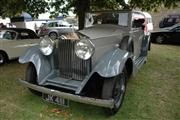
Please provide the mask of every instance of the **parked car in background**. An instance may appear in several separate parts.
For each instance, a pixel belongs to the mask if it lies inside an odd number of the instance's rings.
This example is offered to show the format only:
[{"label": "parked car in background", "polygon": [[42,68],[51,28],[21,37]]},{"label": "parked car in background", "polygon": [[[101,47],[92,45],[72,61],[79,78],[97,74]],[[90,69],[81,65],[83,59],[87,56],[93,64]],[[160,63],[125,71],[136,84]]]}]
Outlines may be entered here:
[{"label": "parked car in background", "polygon": [[53,40],[58,38],[58,36],[69,33],[75,30],[77,30],[77,26],[76,28],[73,24],[68,23],[67,21],[61,20],[59,21],[57,21],[49,22],[40,27],[40,30],[39,28],[38,34],[39,36],[43,36],[48,35],[52,40],[53,38]]},{"label": "parked car in background", "polygon": [[90,12],[85,14],[85,29],[77,31],[61,36],[58,40],[53,41],[46,36],[40,43],[40,47],[33,47],[27,51],[24,55],[19,58],[19,63],[29,63],[27,68],[25,80],[21,80],[19,81],[29,88],[34,93],[41,92],[43,99],[49,102],[58,104],[67,105],[69,100],[103,107],[108,114],[113,115],[118,111],[122,104],[126,89],[127,81],[130,76],[135,74],[147,60],[147,54],[149,43],[148,37],[144,34],[144,19],[134,19],[132,16],[144,15],[140,12],[134,11],[114,11]]},{"label": "parked car in background", "polygon": [[0,64],[2,64],[6,62],[7,60],[11,60],[12,59],[17,58],[23,54],[27,49],[33,46],[35,46],[39,44],[40,40],[38,36],[34,33],[34,31],[28,29],[18,28],[3,28],[5,29],[0,29]]},{"label": "parked car in background", "polygon": [[180,23],[176,24],[171,27],[168,27],[161,29],[160,30],[156,32],[152,32],[151,35],[151,41],[154,42],[161,44],[164,43],[176,44],[180,45]]},{"label": "parked car in background", "polygon": [[178,23],[180,23],[180,14],[179,13],[177,14],[173,14],[169,15],[161,20],[159,24],[159,28],[171,27],[172,26]]}]

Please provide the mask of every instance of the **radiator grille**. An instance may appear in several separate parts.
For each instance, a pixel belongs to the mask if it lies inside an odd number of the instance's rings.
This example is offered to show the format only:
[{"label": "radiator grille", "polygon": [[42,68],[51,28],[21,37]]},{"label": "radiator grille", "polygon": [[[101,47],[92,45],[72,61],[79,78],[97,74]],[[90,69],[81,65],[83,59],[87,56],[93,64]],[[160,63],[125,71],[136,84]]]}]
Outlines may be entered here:
[{"label": "radiator grille", "polygon": [[59,53],[58,51],[59,67],[60,77],[66,78],[68,79],[83,80],[88,73],[89,75],[91,68],[91,59],[87,60],[83,60],[76,56],[74,49],[75,43],[78,41],[74,40],[59,40],[59,46],[58,44]]}]

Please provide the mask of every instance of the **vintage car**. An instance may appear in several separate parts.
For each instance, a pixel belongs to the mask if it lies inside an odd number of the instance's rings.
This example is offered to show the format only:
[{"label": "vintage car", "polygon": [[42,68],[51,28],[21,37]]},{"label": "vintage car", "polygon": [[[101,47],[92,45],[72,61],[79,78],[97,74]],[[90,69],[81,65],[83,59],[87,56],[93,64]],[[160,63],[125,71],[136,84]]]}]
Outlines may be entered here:
[{"label": "vintage car", "polygon": [[38,31],[38,35],[40,36],[44,36],[47,35],[52,39],[54,40],[58,38],[58,36],[71,32],[73,29],[76,30],[77,30],[77,27],[76,27],[68,22],[63,20],[59,20],[61,21],[55,21],[51,22],[53,21],[44,24],[43,27],[42,25]]},{"label": "vintage car", "polygon": [[2,64],[9,60],[16,58],[17,58],[23,54],[27,49],[33,46],[35,46],[39,44],[40,40],[38,36],[34,33],[34,31],[28,29],[20,28],[3,28],[5,29],[0,29],[0,64]]},{"label": "vintage car", "polygon": [[85,15],[85,27],[84,29],[61,36],[57,41],[53,41],[46,36],[40,43],[40,47],[33,47],[18,59],[20,63],[29,63],[27,68],[25,81],[21,77],[19,81],[26,86],[34,93],[42,92],[42,97],[43,99],[52,103],[67,105],[69,100],[103,107],[107,113],[111,115],[115,114],[119,109],[122,104],[126,88],[128,78],[136,73],[139,68],[146,62],[149,43],[149,36],[145,36],[144,31],[144,19],[133,19],[133,14],[142,14],[139,12],[133,11],[118,11],[112,12],[108,11],[100,12],[90,12]]},{"label": "vintage car", "polygon": [[174,14],[170,14],[161,20],[159,24],[159,28],[171,27],[172,26],[178,23],[180,23],[180,14],[178,13]]},{"label": "vintage car", "polygon": [[168,27],[160,29],[159,31],[155,31],[151,33],[151,41],[159,44],[173,44],[180,45],[180,23],[176,24],[171,27]]}]

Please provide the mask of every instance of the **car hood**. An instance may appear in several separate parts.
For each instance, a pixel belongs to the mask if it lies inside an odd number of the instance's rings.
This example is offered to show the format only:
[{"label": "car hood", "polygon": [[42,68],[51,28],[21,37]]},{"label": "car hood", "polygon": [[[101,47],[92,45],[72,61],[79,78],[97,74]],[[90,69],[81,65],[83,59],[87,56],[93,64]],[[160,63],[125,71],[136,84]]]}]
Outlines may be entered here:
[{"label": "car hood", "polygon": [[176,24],[170,27],[166,27],[159,30],[162,32],[167,32],[178,26],[180,26],[180,23]]},{"label": "car hood", "polygon": [[157,31],[153,31],[150,33],[154,33],[165,32],[169,32],[172,28],[171,27],[168,27],[160,29]]},{"label": "car hood", "polygon": [[84,29],[79,31],[80,33],[85,35],[91,39],[94,39],[104,37],[114,36],[122,34],[125,30],[123,30],[128,28],[118,26],[116,25],[97,25],[87,28]]},{"label": "car hood", "polygon": [[160,31],[167,32],[165,31],[169,31],[173,28],[171,27],[168,27],[160,29]]}]

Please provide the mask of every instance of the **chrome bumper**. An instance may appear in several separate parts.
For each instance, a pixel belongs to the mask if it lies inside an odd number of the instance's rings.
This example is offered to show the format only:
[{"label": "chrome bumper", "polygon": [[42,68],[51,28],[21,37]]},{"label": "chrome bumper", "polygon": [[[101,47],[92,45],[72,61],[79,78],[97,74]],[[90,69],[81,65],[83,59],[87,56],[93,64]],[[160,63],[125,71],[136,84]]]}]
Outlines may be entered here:
[{"label": "chrome bumper", "polygon": [[82,103],[89,104],[97,106],[109,108],[113,108],[114,106],[114,100],[112,99],[108,100],[98,99],[86,97],[72,94],[59,91],[51,89],[36,85],[29,83],[23,80],[19,79],[19,80],[23,85],[27,86],[27,87],[40,92],[56,96],[66,99],[73,101]]}]

